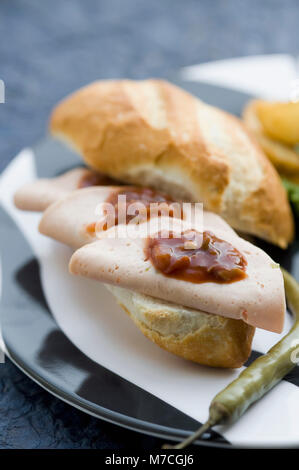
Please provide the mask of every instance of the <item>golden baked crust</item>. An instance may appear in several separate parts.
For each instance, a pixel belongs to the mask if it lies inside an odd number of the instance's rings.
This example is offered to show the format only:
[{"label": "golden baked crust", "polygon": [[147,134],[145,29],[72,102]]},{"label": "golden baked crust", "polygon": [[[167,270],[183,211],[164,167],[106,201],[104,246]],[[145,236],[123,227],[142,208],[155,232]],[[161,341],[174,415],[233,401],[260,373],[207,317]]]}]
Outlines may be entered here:
[{"label": "golden baked crust", "polygon": [[107,286],[122,307],[145,336],[162,348],[176,355],[188,360],[213,367],[234,368],[241,367],[248,358],[251,352],[251,346],[255,328],[240,320],[229,319],[220,316],[197,311],[161,301],[153,298],[120,288]]},{"label": "golden baked crust", "polygon": [[66,141],[82,155],[88,164],[103,173],[124,182],[151,186],[167,192],[175,198],[196,201],[203,201],[205,209],[219,213],[236,229],[256,235],[285,248],[292,239],[294,230],[292,216],[285,192],[274,169],[238,119],[214,107],[207,105],[181,89],[167,82],[160,80],[131,81],[130,80],[96,82],[78,91],[66,99],[56,107],[51,117],[50,128],[52,133]]},{"label": "golden baked crust", "polygon": [[219,323],[219,328],[214,328],[207,326],[187,335],[184,339],[178,340],[174,337],[165,338],[158,333],[147,328],[139,322],[139,327],[145,336],[164,349],[176,355],[188,360],[212,367],[233,368],[237,368],[242,366],[250,356],[252,340],[256,329],[240,320],[226,319],[223,317],[217,317],[224,321],[226,325]]}]

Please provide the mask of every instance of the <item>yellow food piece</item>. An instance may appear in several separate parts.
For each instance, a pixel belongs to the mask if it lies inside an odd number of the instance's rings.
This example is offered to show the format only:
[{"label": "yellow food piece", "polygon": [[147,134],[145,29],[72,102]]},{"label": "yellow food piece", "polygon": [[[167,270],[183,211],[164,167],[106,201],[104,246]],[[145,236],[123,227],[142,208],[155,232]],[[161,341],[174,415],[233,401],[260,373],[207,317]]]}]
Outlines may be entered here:
[{"label": "yellow food piece", "polygon": [[264,102],[257,100],[253,100],[247,104],[243,112],[243,119],[245,124],[248,129],[254,136],[261,147],[270,160],[280,173],[287,174],[285,175],[299,176],[299,153],[297,152],[291,147],[270,137],[266,134],[263,126],[258,116],[257,110]]},{"label": "yellow food piece", "polygon": [[293,174],[294,171],[299,173],[299,154],[290,148],[263,135],[258,135],[257,139],[261,146],[264,151],[273,164],[278,170],[280,172]]},{"label": "yellow food piece", "polygon": [[299,141],[299,102],[291,102],[285,103],[275,102],[257,101],[257,114],[265,132],[269,137],[289,145],[296,145]]}]

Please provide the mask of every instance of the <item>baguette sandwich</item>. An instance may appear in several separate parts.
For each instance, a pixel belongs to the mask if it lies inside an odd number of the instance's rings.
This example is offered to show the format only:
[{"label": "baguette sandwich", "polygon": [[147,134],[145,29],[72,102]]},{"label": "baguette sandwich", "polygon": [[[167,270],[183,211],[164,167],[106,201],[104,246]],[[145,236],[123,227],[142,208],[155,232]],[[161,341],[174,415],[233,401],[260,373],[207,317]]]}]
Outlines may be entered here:
[{"label": "baguette sandwich", "polygon": [[[94,227],[101,212],[100,208],[111,192],[124,190],[115,187],[89,188],[75,191],[52,205],[44,212],[39,227],[41,233],[77,249],[71,260],[70,269],[72,273],[95,279],[104,283],[119,303],[145,335],[163,348],[184,358],[203,364],[218,367],[239,367],[248,359],[256,326],[280,333],[283,324],[285,308],[283,281],[279,267],[261,250],[238,236],[224,220],[215,214],[208,212],[203,213],[203,227],[191,226],[195,230],[211,233],[235,247],[247,258],[246,279],[231,283],[220,284],[211,282],[196,284],[166,277],[145,259],[144,248],[146,237],[142,235],[135,239],[114,236],[119,226],[97,232],[89,227]],[[170,222],[168,217],[162,218],[149,228],[153,233],[163,229],[164,225]],[[139,225],[139,230],[147,229],[150,222],[146,221]],[[170,227],[174,230],[180,221],[173,219]],[[187,219],[179,223],[188,223]]]},{"label": "baguette sandwich", "polygon": [[[50,120],[50,131],[77,150],[90,168],[74,170],[51,180],[40,180],[20,189],[15,196],[16,207],[27,210],[45,210],[39,228],[41,233],[77,249],[70,263],[70,272],[103,282],[145,335],[161,347],[183,358],[214,367],[240,367],[250,355],[255,327],[281,332],[285,310],[285,302],[282,275],[277,265],[261,250],[239,237],[233,229],[252,234],[285,248],[293,239],[293,221],[286,195],[275,170],[243,127],[238,119],[220,110],[207,105],[175,86],[160,80],[137,82],[124,80],[97,82],[76,92],[56,107]],[[244,265],[225,270],[218,261],[205,270],[206,279],[197,283],[190,278],[179,278],[175,275],[161,271],[145,253],[147,243],[158,234],[157,224],[170,224],[174,227],[171,238],[208,235],[208,259],[219,242],[231,255],[231,260],[244,260]],[[103,217],[105,204],[118,196],[128,194],[132,202],[164,202],[168,205],[177,201],[202,202],[205,208],[202,224],[198,225],[181,214],[164,217],[162,212],[156,217],[154,227],[148,213],[139,223],[141,232],[147,233],[131,243],[130,239],[114,237],[117,231],[130,223],[127,219],[104,228],[97,228]],[[185,256],[202,255],[200,243],[190,249],[188,238]],[[242,272],[245,278],[227,280],[226,276]],[[176,231],[179,223],[185,227],[183,232]],[[210,277],[215,272],[216,280]]]}]

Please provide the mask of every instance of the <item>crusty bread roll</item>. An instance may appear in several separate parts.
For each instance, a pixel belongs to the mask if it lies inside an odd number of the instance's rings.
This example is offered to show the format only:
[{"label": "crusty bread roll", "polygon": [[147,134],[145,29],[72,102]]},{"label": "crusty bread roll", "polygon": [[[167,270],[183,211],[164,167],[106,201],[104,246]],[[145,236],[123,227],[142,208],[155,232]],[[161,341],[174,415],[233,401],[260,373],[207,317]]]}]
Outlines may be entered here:
[{"label": "crusty bread roll", "polygon": [[124,182],[150,186],[166,192],[176,199],[202,201],[206,210],[221,214],[226,221],[237,230],[256,235],[284,248],[293,238],[294,231],[292,215],[285,192],[276,171],[244,127],[240,120],[229,114],[206,104],[176,86],[162,80],[122,81],[98,81],[78,91],[66,99],[55,108],[50,123],[50,132],[66,141],[82,155],[88,164],[103,173]]},{"label": "crusty bread roll", "polygon": [[145,336],[164,349],[186,359],[205,365],[216,367],[236,368],[242,366],[249,356],[251,351],[251,343],[256,329],[240,320],[229,319],[216,315],[209,314],[167,302],[145,295],[115,286],[107,285],[108,290],[110,290],[122,308],[128,313],[130,317]]}]

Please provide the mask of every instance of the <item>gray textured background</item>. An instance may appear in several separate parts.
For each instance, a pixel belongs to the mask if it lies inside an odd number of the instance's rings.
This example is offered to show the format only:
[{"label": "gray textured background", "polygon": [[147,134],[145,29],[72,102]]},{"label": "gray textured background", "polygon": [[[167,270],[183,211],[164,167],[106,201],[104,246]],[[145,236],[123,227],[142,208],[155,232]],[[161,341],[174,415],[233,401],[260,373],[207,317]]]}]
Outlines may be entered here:
[{"label": "gray textured background", "polygon": [[[290,53],[297,55],[299,51],[299,0],[86,0],[0,0],[0,76],[6,83],[6,103],[0,105],[0,172],[21,148],[34,142],[44,135],[49,112],[58,99],[76,88],[97,78],[166,76],[184,66],[200,62],[252,54],[277,53]],[[147,449],[156,447],[160,444],[159,440],[123,430],[117,427],[92,418],[64,404],[39,388],[8,362],[0,367],[0,448],[127,448],[131,446]]]}]

